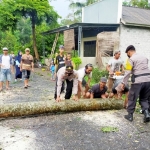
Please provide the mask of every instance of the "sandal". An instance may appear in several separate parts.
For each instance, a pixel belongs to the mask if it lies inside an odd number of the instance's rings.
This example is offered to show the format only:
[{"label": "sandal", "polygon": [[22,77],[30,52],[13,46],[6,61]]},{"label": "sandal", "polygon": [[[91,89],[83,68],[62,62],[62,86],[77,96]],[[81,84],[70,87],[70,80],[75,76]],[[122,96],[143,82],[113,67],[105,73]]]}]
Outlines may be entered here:
[{"label": "sandal", "polygon": [[24,86],[25,89],[29,88],[27,87],[29,86]]}]

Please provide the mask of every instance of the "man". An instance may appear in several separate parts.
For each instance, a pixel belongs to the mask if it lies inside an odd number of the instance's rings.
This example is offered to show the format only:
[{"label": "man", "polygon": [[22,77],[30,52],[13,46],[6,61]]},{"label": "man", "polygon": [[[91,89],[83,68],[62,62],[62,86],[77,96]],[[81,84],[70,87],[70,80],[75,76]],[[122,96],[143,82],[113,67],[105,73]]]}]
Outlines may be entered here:
[{"label": "man", "polygon": [[114,56],[111,60],[110,59],[106,68],[109,73],[108,84],[108,91],[111,92],[114,80],[113,78],[112,78],[115,73],[117,72],[121,72],[122,71],[123,73],[124,69],[123,62],[120,57],[121,53],[120,51],[115,51]]},{"label": "man", "polygon": [[[90,83],[92,76],[93,65],[92,64],[88,64],[83,68],[82,68],[77,71],[78,75],[78,98],[81,98],[81,93],[83,97],[85,97],[85,93],[89,90],[90,86]],[[88,76],[88,80],[86,84],[86,81],[84,79],[85,76]],[[85,86],[85,90],[84,91],[82,85]]]},{"label": "man", "polygon": [[130,76],[131,73],[132,75],[132,82],[130,90],[129,89],[128,105],[127,109],[128,115],[125,115],[125,119],[130,120],[128,121],[133,121],[133,114],[135,110],[136,102],[136,101],[139,96],[139,101],[141,105],[142,109],[142,110],[144,113],[144,122],[149,122],[150,120],[150,115],[148,109],[149,108],[148,99],[150,95],[150,71],[148,68],[148,59],[140,54],[137,54],[134,46],[132,45],[131,45],[127,47],[125,53],[126,51],[127,55],[129,58],[130,66],[132,67],[127,67],[131,69],[126,70],[124,78],[122,83],[121,88],[124,89]]},{"label": "man", "polygon": [[86,94],[86,98],[91,98],[89,99],[98,98],[103,98],[104,99],[108,97],[108,93],[106,93],[107,89],[106,85],[107,79],[104,77],[103,76],[100,80],[100,83],[96,84],[93,86],[92,87]]},{"label": "man", "polygon": [[9,90],[9,83],[11,80],[11,73],[15,73],[14,72],[12,64],[12,58],[8,53],[8,48],[4,47],[3,50],[3,55],[0,56],[0,64],[1,70],[0,75],[1,73],[0,82],[0,91],[2,91],[3,87],[3,82],[6,81],[6,89]]},{"label": "man", "polygon": [[22,71],[22,75],[24,79],[24,87],[26,90],[29,86],[29,80],[31,72],[32,71],[34,71],[34,68],[33,57],[30,53],[30,49],[28,48],[25,49],[25,54],[22,55],[20,66],[20,70]]},{"label": "man", "polygon": [[60,94],[61,94],[64,89],[63,84],[64,81],[66,81],[66,90],[65,99],[70,99],[70,98],[73,92],[74,97],[73,95],[73,99],[75,100],[78,100],[77,92],[78,90],[78,78],[76,70],[73,70],[73,66],[69,65],[65,67],[62,67],[58,70],[57,75],[56,83],[55,96],[56,102],[60,102],[61,100]]},{"label": "man", "polygon": [[122,80],[123,79],[116,79],[112,89],[112,94],[111,92],[109,97],[111,98],[114,97],[117,99],[121,99],[122,95],[125,94],[125,97],[124,108],[127,108],[128,98],[129,90],[129,86],[127,85],[126,84],[124,89],[121,88]]},{"label": "man", "polygon": [[54,61],[55,67],[55,71],[57,72],[60,68],[65,66],[65,58],[64,51],[64,47],[65,46],[61,45],[59,47],[59,54],[56,58],[55,63]]}]

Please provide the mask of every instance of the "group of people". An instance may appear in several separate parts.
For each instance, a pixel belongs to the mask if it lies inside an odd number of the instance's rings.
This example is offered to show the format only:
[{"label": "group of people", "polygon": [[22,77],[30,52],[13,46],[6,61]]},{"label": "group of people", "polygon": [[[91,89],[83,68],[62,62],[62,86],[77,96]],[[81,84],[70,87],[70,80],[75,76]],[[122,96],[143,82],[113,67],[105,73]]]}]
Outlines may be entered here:
[{"label": "group of people", "polygon": [[[107,68],[109,75],[108,80],[105,76],[100,78],[100,82],[90,87],[90,83],[92,78],[93,65],[89,63],[85,67],[78,69],[80,70],[75,70],[75,66],[71,59],[71,55],[69,52],[65,57],[64,52],[65,48],[62,44],[59,48],[59,52],[53,60],[50,69],[52,73],[52,80],[56,80],[56,83],[54,97],[57,103],[62,100],[61,94],[65,93],[64,99],[69,99],[71,98],[77,101],[80,97],[89,99],[98,98],[110,98],[114,97],[120,99],[124,93],[126,96],[124,106],[127,110],[128,114],[124,116],[128,121],[133,121],[133,114],[135,110],[137,100],[139,97],[139,102],[141,106],[142,112],[144,115],[144,122],[149,122],[150,120],[150,88],[150,71],[148,67],[148,59],[141,55],[136,53],[136,49],[133,45],[129,45],[126,49],[125,53],[126,53],[128,57],[125,68],[120,56],[121,55],[120,51],[115,51],[114,56],[108,63]],[[18,52],[18,55],[15,57],[8,54],[8,48],[4,47],[3,49],[3,53],[0,57],[0,65],[1,69],[0,74],[0,91],[4,90],[3,89],[3,82],[6,81],[6,89],[9,90],[9,83],[11,79],[11,73],[14,73],[14,65],[16,69],[16,79],[20,78],[24,78],[24,87],[26,90],[29,86],[29,80],[31,71],[34,71],[33,57],[30,53],[30,49],[28,48],[25,49],[25,54],[22,54],[22,52]],[[128,82],[131,74],[132,74],[131,79],[132,84],[129,89]],[[87,81],[83,80],[86,75],[87,77]]]},{"label": "group of people", "polygon": [[17,56],[16,57],[13,53],[9,54],[8,52],[8,48],[6,47],[3,48],[3,53],[4,54],[0,55],[0,69],[1,67],[0,76],[0,91],[4,90],[3,89],[3,84],[6,80],[6,89],[9,90],[10,88],[9,84],[11,80],[11,74],[14,74],[15,71],[15,81],[16,83],[18,79],[20,80],[24,79],[24,87],[26,90],[29,86],[29,80],[31,71],[35,71],[34,70],[33,56],[30,53],[30,49],[28,48],[25,49],[25,54],[21,54],[23,53],[20,51],[19,51]]},{"label": "group of people", "polygon": [[[110,97],[121,98],[124,93],[126,96],[124,106],[127,110],[128,114],[124,116],[128,121],[133,121],[133,114],[135,110],[137,100],[139,97],[139,102],[141,106],[142,112],[144,115],[144,122],[150,122],[150,106],[149,108],[150,102],[149,98],[150,96],[150,71],[148,67],[148,60],[147,58],[136,53],[136,49],[133,45],[129,45],[126,49],[125,53],[126,53],[128,57],[125,68],[123,62],[120,57],[121,53],[120,51],[115,51],[114,56],[108,63],[107,68],[109,75],[108,80],[105,76],[100,79],[100,82],[94,85],[90,89],[90,83],[92,76],[93,65],[88,63],[85,67],[78,69],[80,70],[75,70],[72,63],[66,63],[67,59],[64,55],[64,47],[60,46],[59,52],[60,52],[53,63],[55,64],[56,82],[55,93],[54,97],[57,103],[61,101],[61,93],[65,93],[65,99],[70,99],[71,97],[75,100],[81,99],[81,95],[84,98],[91,98],[89,99],[98,98],[105,98]],[[128,81],[132,73],[131,80],[131,86],[129,89]],[[88,81],[83,80],[86,75],[88,77]],[[69,61],[71,62],[71,58]]]}]

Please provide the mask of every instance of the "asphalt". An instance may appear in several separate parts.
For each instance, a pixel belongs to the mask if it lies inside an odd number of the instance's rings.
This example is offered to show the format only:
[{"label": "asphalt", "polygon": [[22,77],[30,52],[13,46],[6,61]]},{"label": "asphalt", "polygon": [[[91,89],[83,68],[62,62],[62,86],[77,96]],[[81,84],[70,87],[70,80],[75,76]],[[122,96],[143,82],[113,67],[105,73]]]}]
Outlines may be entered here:
[{"label": "asphalt", "polygon": [[[129,122],[123,118],[126,113],[126,109],[120,110],[96,111],[90,111],[71,113],[54,113],[30,116],[26,117],[6,118],[0,119],[0,150],[136,150],[150,150],[150,123],[143,123],[143,115],[137,110],[134,114],[134,122]],[[55,81],[50,81],[50,76],[48,71],[37,70],[32,75],[30,83],[31,87],[27,89],[23,89],[23,83],[20,81],[16,83],[12,80],[11,86],[11,90],[8,91],[4,89],[0,94],[0,102],[4,105],[10,103],[24,102],[35,101],[43,101],[52,99],[55,85]]]}]

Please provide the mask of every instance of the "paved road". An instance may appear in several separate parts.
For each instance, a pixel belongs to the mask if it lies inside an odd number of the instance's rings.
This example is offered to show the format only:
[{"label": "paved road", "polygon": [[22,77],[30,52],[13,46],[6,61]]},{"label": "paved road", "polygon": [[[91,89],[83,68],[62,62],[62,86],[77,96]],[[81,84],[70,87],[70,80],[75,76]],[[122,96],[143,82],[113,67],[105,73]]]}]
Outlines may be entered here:
[{"label": "paved road", "polygon": [[[142,123],[142,119],[143,115],[135,112],[135,120],[131,123],[125,120],[123,116],[127,112],[124,110],[112,110],[110,111],[93,111],[70,113],[44,114],[45,115],[32,116],[23,118],[19,117],[19,118],[0,119],[0,150],[65,150],[135,150],[150,150],[150,123],[146,124]],[[2,104],[11,103],[31,101],[47,100],[52,97],[55,83],[50,81],[50,77],[48,72],[40,72],[38,69],[31,80],[31,88],[27,89],[23,89],[23,84],[20,82],[11,84],[12,88],[10,91],[3,91],[0,95],[0,99]],[[114,132],[103,132],[102,128],[107,126],[115,128],[117,130]]]}]

